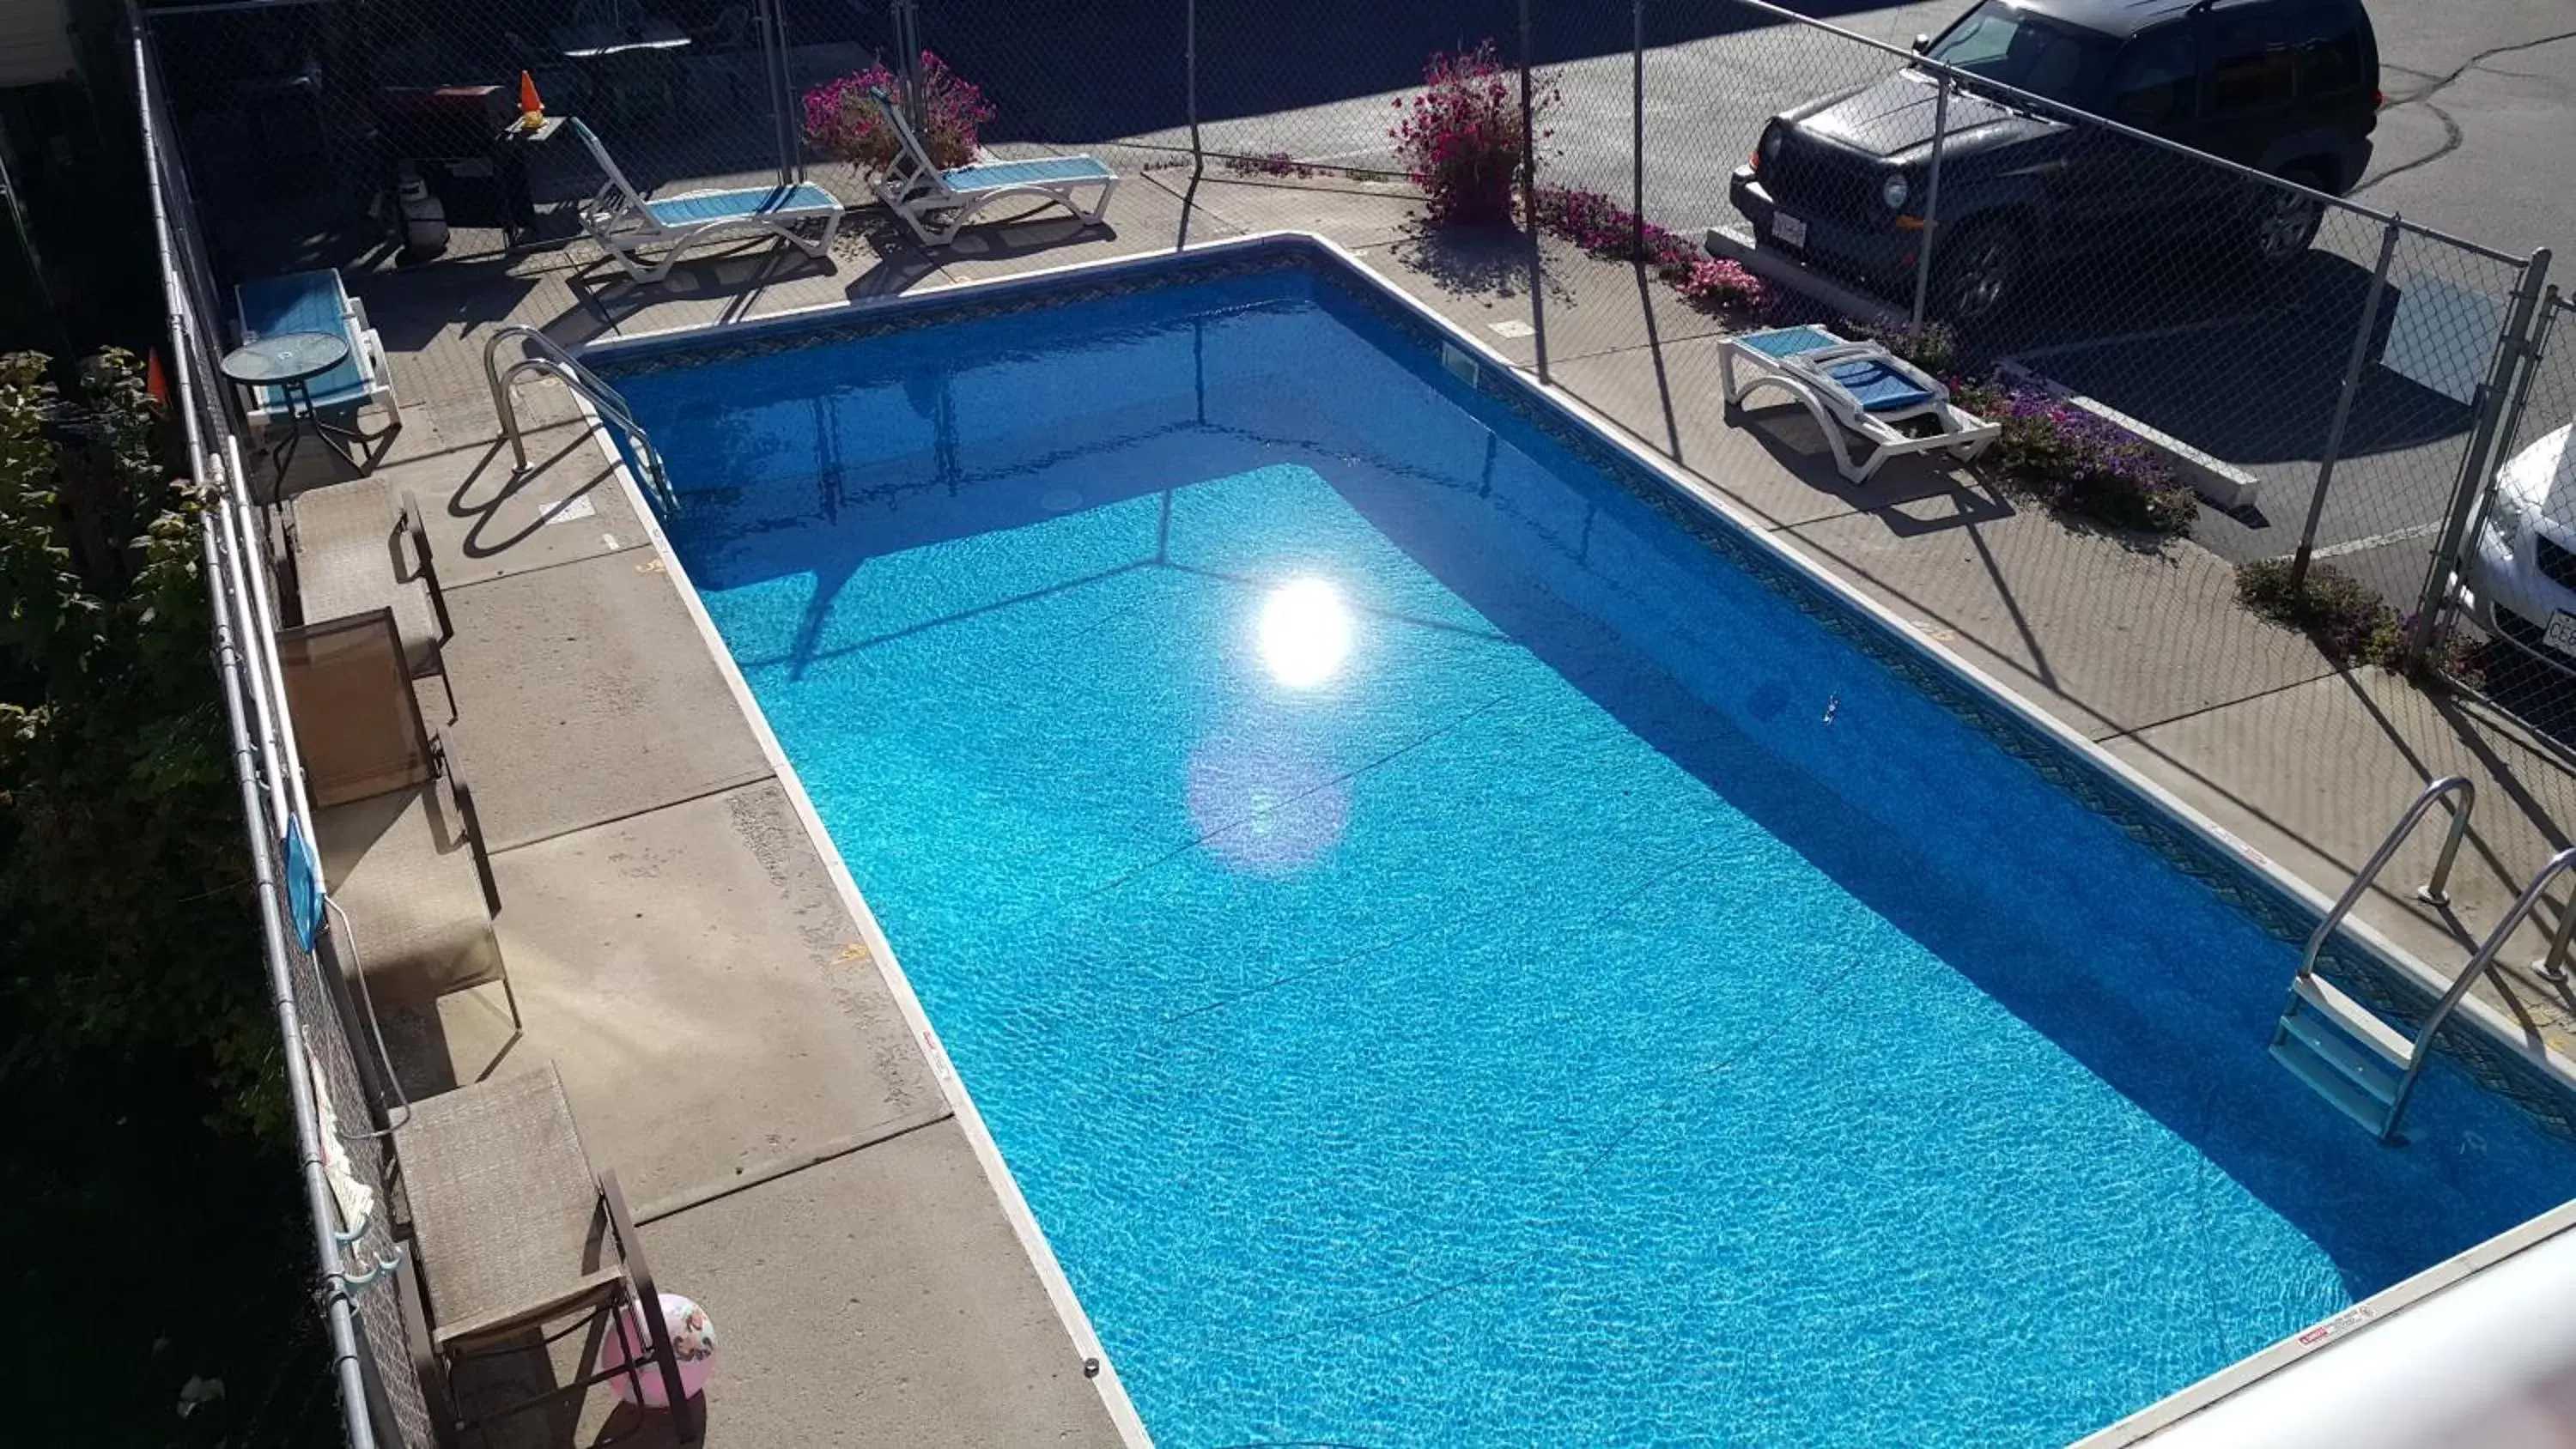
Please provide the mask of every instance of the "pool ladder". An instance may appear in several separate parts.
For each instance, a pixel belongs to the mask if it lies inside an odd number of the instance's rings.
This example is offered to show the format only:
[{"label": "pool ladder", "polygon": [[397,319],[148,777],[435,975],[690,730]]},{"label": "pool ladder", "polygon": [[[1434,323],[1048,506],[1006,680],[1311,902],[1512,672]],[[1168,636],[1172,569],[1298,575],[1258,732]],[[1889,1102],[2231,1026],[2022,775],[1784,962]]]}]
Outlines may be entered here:
[{"label": "pool ladder", "polygon": [[[2411,1038],[2376,1012],[2315,973],[2324,943],[2434,805],[2454,795],[2449,827],[2429,880],[2415,895],[2435,907],[2449,905],[2446,886],[2475,804],[2475,787],[2468,779],[2454,776],[2435,781],[2419,794],[2312,933],[2268,1049],[2274,1059],[2384,1143],[2395,1142],[2410,1097],[2432,1052],[2435,1037],[2479,977],[2490,973],[2508,938],[2536,908],[2545,889],[2576,864],[2576,847],[2561,851],[2542,868],[2439,999]],[[2562,914],[2541,970],[2553,976],[2561,971],[2571,932],[2576,930],[2576,907]]]},{"label": "pool ladder", "polygon": [[[621,395],[535,326],[513,323],[496,330],[487,341],[483,362],[494,407],[515,456],[514,477],[528,473],[530,464],[514,400],[514,385],[523,375],[538,374],[556,377],[587,403],[635,473],[648,501],[667,516],[677,512],[677,499],[657,448]],[[497,359],[500,346],[514,338],[523,342],[523,356],[504,370]]]}]

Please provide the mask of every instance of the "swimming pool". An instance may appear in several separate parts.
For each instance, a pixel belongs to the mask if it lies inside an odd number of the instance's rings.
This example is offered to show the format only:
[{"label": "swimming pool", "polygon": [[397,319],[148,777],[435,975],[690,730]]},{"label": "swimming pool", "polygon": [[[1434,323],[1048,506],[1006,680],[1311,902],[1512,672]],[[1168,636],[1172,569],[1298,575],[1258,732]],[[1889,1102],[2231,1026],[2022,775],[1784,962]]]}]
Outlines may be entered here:
[{"label": "swimming pool", "polygon": [[2062,1443],[2576,1193],[2576,1154],[2444,1062],[2426,1079],[2403,1150],[2383,1150],[2264,1055],[2296,950],[2079,782],[2081,771],[1933,697],[1830,606],[1783,587],[1570,437],[1443,370],[1415,330],[1322,271],[1288,267],[1043,296],[935,327],[876,325],[632,357],[604,366],[661,444],[683,506],[668,530],[686,571],[891,942],[1149,1429],[1162,1444]]}]

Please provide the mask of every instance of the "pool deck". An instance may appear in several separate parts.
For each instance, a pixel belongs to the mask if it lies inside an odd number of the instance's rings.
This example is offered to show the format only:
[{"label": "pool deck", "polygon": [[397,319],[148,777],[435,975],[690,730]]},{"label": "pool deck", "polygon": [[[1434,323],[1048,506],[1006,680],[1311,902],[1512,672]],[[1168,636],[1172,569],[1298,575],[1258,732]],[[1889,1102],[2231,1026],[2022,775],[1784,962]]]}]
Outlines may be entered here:
[{"label": "pool deck", "polygon": [[[2373,671],[2343,672],[2234,605],[2227,565],[2187,543],[2155,551],[2067,524],[1970,479],[1902,461],[1863,489],[1840,481],[1803,413],[1763,411],[1737,426],[1715,404],[1718,323],[1631,269],[1556,248],[1534,299],[1519,242],[1442,240],[1399,193],[1352,182],[1266,181],[1158,170],[1130,178],[1103,233],[1048,219],[981,229],[933,258],[861,210],[829,265],[761,242],[683,262],[663,286],[635,289],[589,249],[350,276],[389,348],[408,423],[378,473],[422,500],[459,633],[448,656],[461,716],[443,730],[481,802],[503,900],[500,934],[527,1028],[513,1040],[497,991],[466,992],[399,1024],[395,1048],[413,1092],[557,1061],[593,1158],[620,1171],[663,1284],[707,1305],[723,1348],[709,1403],[710,1444],[1116,1444],[1122,1435],[1049,1288],[916,1028],[640,520],[550,383],[525,387],[539,469],[515,486],[482,375],[482,343],[501,324],[533,323],[565,343],[752,318],[1281,228],[1323,235],[1523,367],[1545,341],[1556,386],[1700,479],[1777,537],[2331,894],[2426,778],[2456,771],[2477,779],[2482,799],[2446,915],[2410,901],[2435,841],[2412,844],[2362,914],[2436,968],[2451,970],[2576,820],[2576,783],[2512,727]],[[2509,953],[2509,1000],[2551,1044],[2576,1049],[2576,1000],[2527,971],[2538,944]],[[607,1415],[597,1404],[543,1442],[589,1442]]]}]

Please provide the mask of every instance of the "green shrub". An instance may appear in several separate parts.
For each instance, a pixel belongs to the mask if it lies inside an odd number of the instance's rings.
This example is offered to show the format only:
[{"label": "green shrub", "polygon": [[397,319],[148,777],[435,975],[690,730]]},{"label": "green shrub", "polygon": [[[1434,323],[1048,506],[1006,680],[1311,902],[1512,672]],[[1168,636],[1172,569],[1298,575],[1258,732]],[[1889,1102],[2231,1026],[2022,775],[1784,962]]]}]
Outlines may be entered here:
[{"label": "green shrub", "polygon": [[1954,372],[1958,361],[1956,334],[1948,324],[1936,321],[1917,327],[1909,323],[1871,323],[1861,327],[1862,335],[1878,342],[1897,357],[1935,376],[1945,376]]},{"label": "green shrub", "polygon": [[2239,602],[2260,616],[2307,634],[2328,658],[2338,664],[2375,663],[2396,668],[2404,654],[2405,620],[2372,589],[2331,564],[2311,564],[2302,587],[2292,588],[2290,559],[2265,559],[2238,565],[2236,583]]},{"label": "green shrub", "polygon": [[0,964],[0,998],[26,1027],[0,1041],[0,1087],[20,1089],[98,1060],[196,1060],[216,1087],[221,1112],[241,1122],[277,1125],[275,1028],[260,971],[227,732],[208,661],[208,608],[199,555],[200,490],[172,479],[166,428],[133,355],[111,349],[84,365],[76,400],[61,398],[42,356],[0,355],[0,637]]}]

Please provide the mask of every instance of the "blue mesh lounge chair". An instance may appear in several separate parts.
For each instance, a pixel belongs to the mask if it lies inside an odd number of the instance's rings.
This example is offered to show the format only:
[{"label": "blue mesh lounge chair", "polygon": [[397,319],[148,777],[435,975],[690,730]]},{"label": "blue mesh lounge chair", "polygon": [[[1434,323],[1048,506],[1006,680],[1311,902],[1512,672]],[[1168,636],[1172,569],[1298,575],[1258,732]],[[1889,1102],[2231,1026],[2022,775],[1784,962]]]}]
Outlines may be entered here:
[{"label": "blue mesh lounge chair", "polygon": [[[826,255],[845,212],[841,202],[822,186],[807,181],[783,186],[700,190],[648,201],[625,177],[596,135],[577,117],[568,122],[607,177],[601,189],[580,207],[580,218],[588,234],[639,284],[664,281],[679,256],[690,247],[715,236],[762,230],[785,239],[812,257]],[[815,221],[822,222],[820,237],[809,240],[798,228]],[[662,250],[660,261],[649,264],[643,253],[649,248]]]},{"label": "blue mesh lounge chair", "polygon": [[[1736,335],[1721,343],[1720,359],[1725,405],[1732,411],[1749,395],[1766,387],[1785,392],[1809,409],[1826,439],[1841,475],[1855,483],[1866,482],[1889,457],[1945,450],[1963,461],[1974,458],[2001,433],[1999,425],[1975,417],[1951,405],[1945,386],[1875,342],[1851,342],[1815,325],[1804,325]],[[1855,465],[1848,435],[1857,435],[1871,446],[1867,457]],[[1750,373],[1739,385],[1737,369],[1740,362]],[[1916,422],[1916,429],[1899,429],[1901,422]]]},{"label": "blue mesh lounge chair", "polygon": [[[388,416],[388,432],[401,427],[400,409],[381,341],[369,325],[362,302],[348,294],[336,269],[324,268],[244,282],[235,287],[235,303],[241,339],[246,342],[292,332],[312,332],[339,336],[349,345],[349,359],[307,384],[316,412],[353,414],[368,404],[380,405]],[[285,424],[287,407],[283,389],[259,386],[250,391],[249,422],[258,431]]]},{"label": "blue mesh lounge chair", "polygon": [[[870,92],[898,139],[899,153],[874,191],[926,246],[952,243],[960,230],[989,204],[1012,198],[1035,197],[1064,206],[1088,226],[1102,222],[1119,177],[1104,164],[1087,154],[992,162],[943,169],[936,166],[899,107],[882,89]],[[1097,188],[1097,194],[1087,211],[1075,199],[1085,188]]]}]

